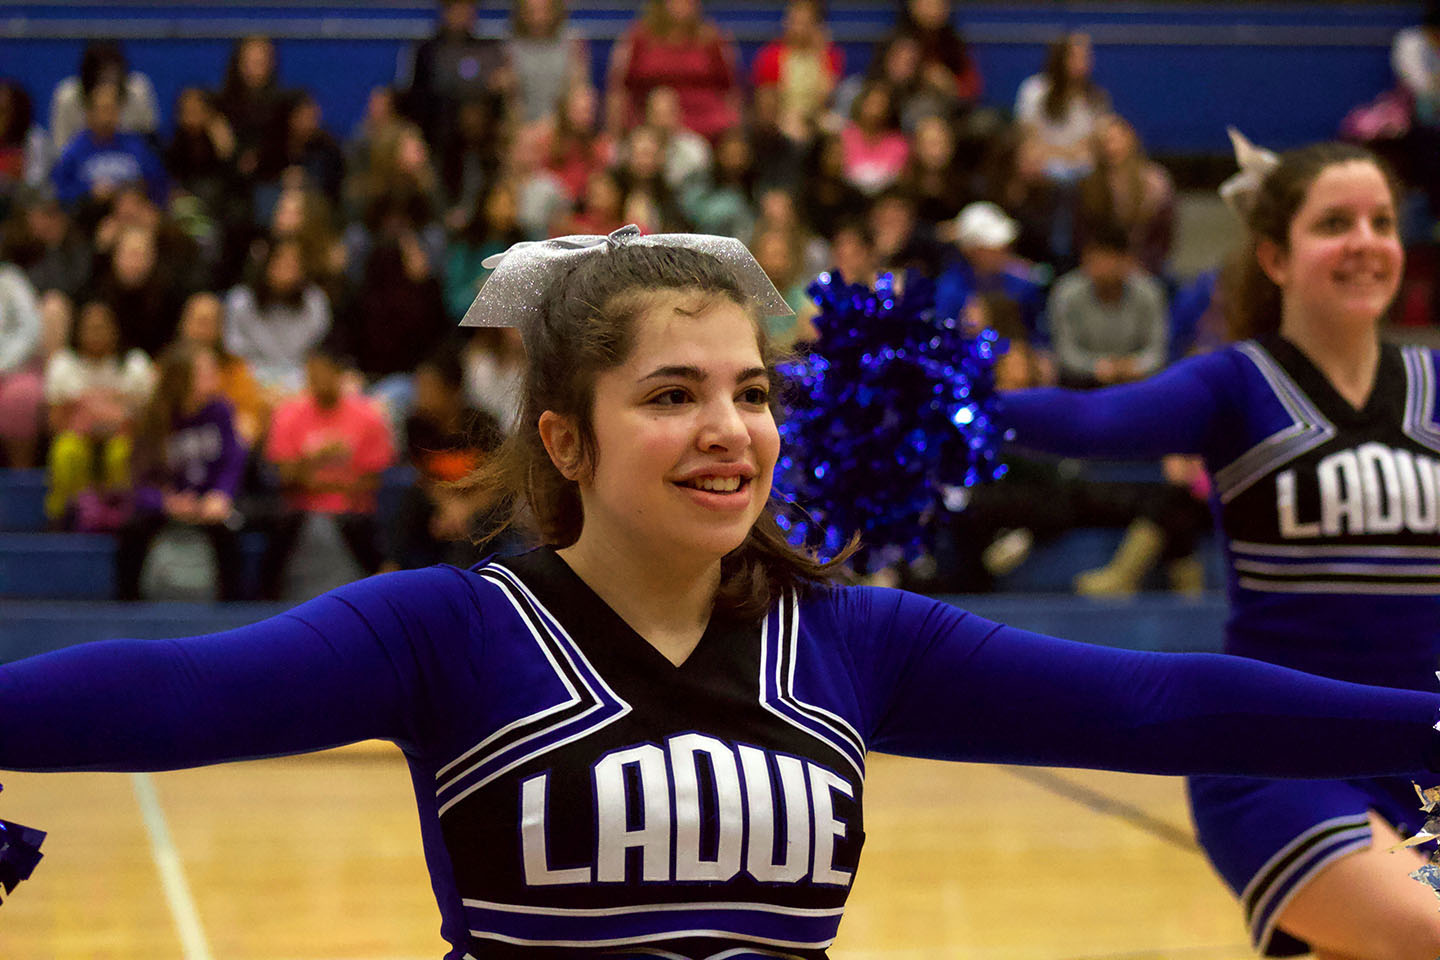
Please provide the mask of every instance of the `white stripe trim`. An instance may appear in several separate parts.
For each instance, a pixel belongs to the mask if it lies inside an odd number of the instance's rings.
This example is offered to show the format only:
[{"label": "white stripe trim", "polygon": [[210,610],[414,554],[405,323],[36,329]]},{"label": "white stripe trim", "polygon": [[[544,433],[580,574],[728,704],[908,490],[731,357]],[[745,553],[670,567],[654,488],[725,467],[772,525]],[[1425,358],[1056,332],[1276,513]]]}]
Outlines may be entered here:
[{"label": "white stripe trim", "polygon": [[1411,577],[1440,577],[1440,564],[1399,564],[1378,562],[1326,563],[1307,562],[1295,563],[1277,563],[1243,559],[1237,559],[1234,563],[1234,569],[1254,573],[1264,573],[1294,576],[1306,576],[1317,573],[1345,575]]},{"label": "white stripe trim", "polygon": [[1261,930],[1251,930],[1251,938],[1258,953],[1264,955],[1267,951],[1280,917],[1286,906],[1310,881],[1314,876],[1331,863],[1340,858],[1370,847],[1374,839],[1368,834],[1363,837],[1358,837],[1344,844],[1321,858],[1294,880],[1290,888],[1278,902]]},{"label": "white stripe trim", "polygon": [[150,840],[152,853],[162,882],[162,888],[180,940],[185,960],[212,960],[212,954],[184,872],[183,864],[173,841],[151,777],[146,773],[133,773],[132,784]]},{"label": "white stripe trim", "polygon": [[[801,701],[795,694],[795,672],[799,650],[799,603],[797,594],[789,593],[786,598],[791,624],[789,665],[784,689],[788,700],[798,709],[804,712],[813,712],[822,716],[813,718],[829,726],[836,735],[843,737],[848,733],[848,738],[857,751],[863,756],[866,751],[864,739],[852,725],[842,717],[819,706]],[[827,718],[844,728],[843,732],[822,718]]]},{"label": "white stripe trim", "polygon": [[656,912],[713,911],[738,911],[766,913],[792,917],[813,918],[838,917],[843,915],[844,908],[814,908],[792,907],[766,903],[724,902],[695,902],[691,901],[595,908],[534,906],[521,904],[510,904],[470,899],[462,899],[464,906],[509,913],[538,916],[577,917],[607,917]]},{"label": "white stripe trim", "polygon": [[1336,429],[1304,394],[1283,369],[1265,349],[1252,340],[1235,345],[1237,349],[1252,361],[1292,421],[1291,425],[1283,428],[1261,441],[1214,474],[1214,481],[1222,502],[1227,503],[1280,465],[1323,443],[1335,435]]},{"label": "white stripe trim", "polygon": [[1390,546],[1322,545],[1279,545],[1263,544],[1245,541],[1230,541],[1232,552],[1274,556],[1278,557],[1321,558],[1335,557],[1339,558],[1360,557],[1431,559],[1440,561],[1440,547]]},{"label": "white stripe trim", "polygon": [[[1369,819],[1368,812],[1357,814],[1350,814],[1338,816],[1315,824],[1294,837],[1268,858],[1262,866],[1256,870],[1239,897],[1241,904],[1247,903],[1259,883],[1266,878],[1271,869],[1300,847],[1308,843],[1317,835],[1338,826],[1350,824],[1353,829],[1362,829],[1369,833]],[[1251,916],[1258,915],[1261,904],[1257,902],[1255,908],[1249,911]],[[1272,884],[1279,882],[1279,877]]]},{"label": "white stripe trim", "polygon": [[[699,960],[729,960],[729,958],[744,956],[761,956],[779,958],[783,960],[801,960],[793,954],[751,947],[743,947],[726,950],[706,956]],[[680,954],[656,948],[639,948],[632,952],[642,955],[660,957],[666,960],[693,960]]]},{"label": "white stripe trim", "polygon": [[1440,583],[1381,583],[1358,581],[1278,581],[1262,580],[1250,577],[1239,577],[1237,583],[1240,587],[1257,592],[1312,594],[1398,595],[1429,596],[1440,594]]},{"label": "white stripe trim", "polygon": [[1415,346],[1402,347],[1402,356],[1407,376],[1406,405],[1402,425],[1403,432],[1412,439],[1435,452],[1440,453],[1440,428],[1436,427],[1433,421],[1435,410],[1435,382],[1434,371],[1429,350]]},{"label": "white stripe trim", "polygon": [[617,946],[692,937],[730,938],[741,937],[761,945],[814,949],[828,948],[834,941],[834,937],[819,941],[797,941],[760,937],[732,930],[695,929],[672,931],[618,938],[585,940],[541,940],[516,937],[483,930],[470,930],[471,936],[524,946],[587,947]]}]

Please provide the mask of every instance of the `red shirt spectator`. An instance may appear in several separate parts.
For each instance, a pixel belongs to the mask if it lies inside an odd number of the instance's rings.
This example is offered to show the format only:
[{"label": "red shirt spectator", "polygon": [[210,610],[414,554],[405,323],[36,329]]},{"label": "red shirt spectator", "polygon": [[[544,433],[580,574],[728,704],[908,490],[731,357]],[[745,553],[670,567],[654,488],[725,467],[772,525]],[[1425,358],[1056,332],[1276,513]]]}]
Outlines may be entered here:
[{"label": "red shirt spectator", "polygon": [[683,126],[713,141],[725,130],[741,122],[736,63],[735,45],[714,23],[702,18],[699,0],[653,0],[645,15],[614,45],[609,70],[608,119],[612,134],[623,132],[641,120],[646,99],[655,87],[671,86],[679,96]]},{"label": "red shirt spectator", "polygon": [[752,79],[756,94],[756,109],[761,121],[784,131],[792,140],[809,140],[808,124],[823,113],[836,86],[844,75],[843,51],[830,40],[818,0],[791,0],[786,9],[782,37],[761,47],[753,68]]},{"label": "red shirt spectator", "polygon": [[306,474],[300,482],[287,487],[287,506],[296,511],[337,514],[372,513],[376,510],[375,483],[366,483],[394,461],[394,448],[384,419],[371,400],[356,394],[340,394],[328,405],[310,391],[281,404],[275,411],[267,446],[267,458],[280,465],[302,465]]}]

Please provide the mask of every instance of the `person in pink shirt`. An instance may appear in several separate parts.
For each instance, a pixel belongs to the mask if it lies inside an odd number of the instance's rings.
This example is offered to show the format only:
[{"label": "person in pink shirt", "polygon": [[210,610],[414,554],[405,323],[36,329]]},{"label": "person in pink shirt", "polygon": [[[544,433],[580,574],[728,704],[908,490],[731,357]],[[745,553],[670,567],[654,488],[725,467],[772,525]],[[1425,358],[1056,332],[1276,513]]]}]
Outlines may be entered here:
[{"label": "person in pink shirt", "polygon": [[900,128],[892,93],[887,84],[867,83],[856,99],[851,111],[851,120],[840,132],[844,155],[845,178],[867,196],[874,196],[899,178],[909,159],[909,142]]},{"label": "person in pink shirt", "polygon": [[679,97],[683,126],[713,141],[741,121],[741,98],[737,70],[738,59],[734,43],[715,23],[703,16],[700,0],[652,0],[641,17],[614,45],[608,70],[607,119],[611,134],[617,139],[643,119],[645,102],[651,90],[662,85],[673,88]]},{"label": "person in pink shirt", "polygon": [[394,447],[385,418],[373,402],[361,394],[344,391],[345,367],[326,345],[313,350],[306,361],[306,389],[275,409],[265,453],[277,471],[283,488],[284,510],[272,533],[262,568],[262,592],[267,599],[279,599],[285,571],[308,514],[332,515],[345,542],[361,569],[368,574],[376,573],[383,559],[380,547],[376,496],[382,471],[394,462]]}]

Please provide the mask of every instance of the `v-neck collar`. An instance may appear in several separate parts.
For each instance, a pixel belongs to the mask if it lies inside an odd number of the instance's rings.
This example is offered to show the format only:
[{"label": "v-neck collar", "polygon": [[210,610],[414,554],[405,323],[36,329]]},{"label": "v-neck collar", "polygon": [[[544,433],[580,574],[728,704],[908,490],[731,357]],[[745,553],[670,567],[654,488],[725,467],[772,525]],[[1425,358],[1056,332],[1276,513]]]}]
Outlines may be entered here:
[{"label": "v-neck collar", "polygon": [[1399,348],[1391,344],[1381,342],[1374,380],[1364,404],[1357,408],[1341,395],[1327,375],[1293,342],[1277,333],[1263,340],[1262,344],[1327,419],[1334,423],[1356,424],[1396,418],[1401,414],[1392,409],[1397,398],[1403,401],[1406,374]]},{"label": "v-neck collar", "polygon": [[716,644],[715,636],[732,632],[737,624],[713,613],[700,638],[686,659],[677,665],[640,634],[590,587],[551,546],[543,546],[522,555],[504,559],[504,565],[514,570],[561,623],[583,649],[596,643],[613,644],[612,653],[621,656],[635,668],[670,677],[695,670],[709,657],[708,650]]}]

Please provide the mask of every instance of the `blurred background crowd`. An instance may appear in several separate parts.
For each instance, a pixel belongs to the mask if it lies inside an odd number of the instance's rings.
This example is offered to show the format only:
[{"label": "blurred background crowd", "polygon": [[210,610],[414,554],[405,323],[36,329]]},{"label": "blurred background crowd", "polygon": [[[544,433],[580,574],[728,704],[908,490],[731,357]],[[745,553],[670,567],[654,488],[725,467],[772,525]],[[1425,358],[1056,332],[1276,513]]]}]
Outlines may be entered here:
[{"label": "blurred background crowd", "polygon": [[[1063,34],[999,110],[947,0],[902,1],[862,72],[847,64],[820,0],[789,0],[779,34],[744,65],[734,42],[696,0],[649,0],[614,44],[598,84],[587,42],[561,0],[515,0],[505,37],[480,36],[473,2],[440,2],[433,35],[406,51],[392,84],[372,90],[362,121],[351,131],[328,130],[315,91],[289,85],[270,38],[241,38],[206,87],[186,87],[168,104],[118,42],[89,42],[72,75],[42,97],[16,78],[0,79],[0,463],[46,470],[45,519],[52,529],[117,534],[115,585],[121,600],[161,591],[145,568],[163,542],[186,557],[183,533],[207,542],[206,570],[220,599],[291,596],[307,562],[353,574],[480,557],[469,538],[487,524],[484,501],[446,486],[478,465],[512,424],[523,351],[513,330],[456,330],[486,273],[481,261],[518,241],[637,225],[647,232],[695,231],[743,239],[798,315],[769,331],[781,344],[802,346],[815,335],[806,287],[824,269],[868,286],[882,270],[934,278],[939,310],[997,330],[1014,345],[996,372],[1002,388],[1054,383],[1087,388],[1145,378],[1178,357],[1222,342],[1223,269],[1175,276],[1177,187],[1094,78],[1095,50],[1085,33]],[[934,590],[984,590],[1023,559],[1034,541],[1083,523],[1127,531],[1111,562],[1076,579],[1082,593],[1129,593],[1155,568],[1188,593],[1204,586],[1194,544],[1208,526],[1206,477],[1196,463],[1166,462],[1160,483],[1097,482],[1070,475],[1064,464],[1022,460],[1010,484],[961,499],[930,561],[886,575]],[[1440,181],[1440,9],[1394,40],[1395,89],[1347,115],[1343,133],[1383,148],[1413,188],[1420,221],[1429,224]],[[241,539],[253,531],[265,542],[258,576],[245,576]],[[1429,320],[1429,294],[1410,291],[1399,307]]]}]

